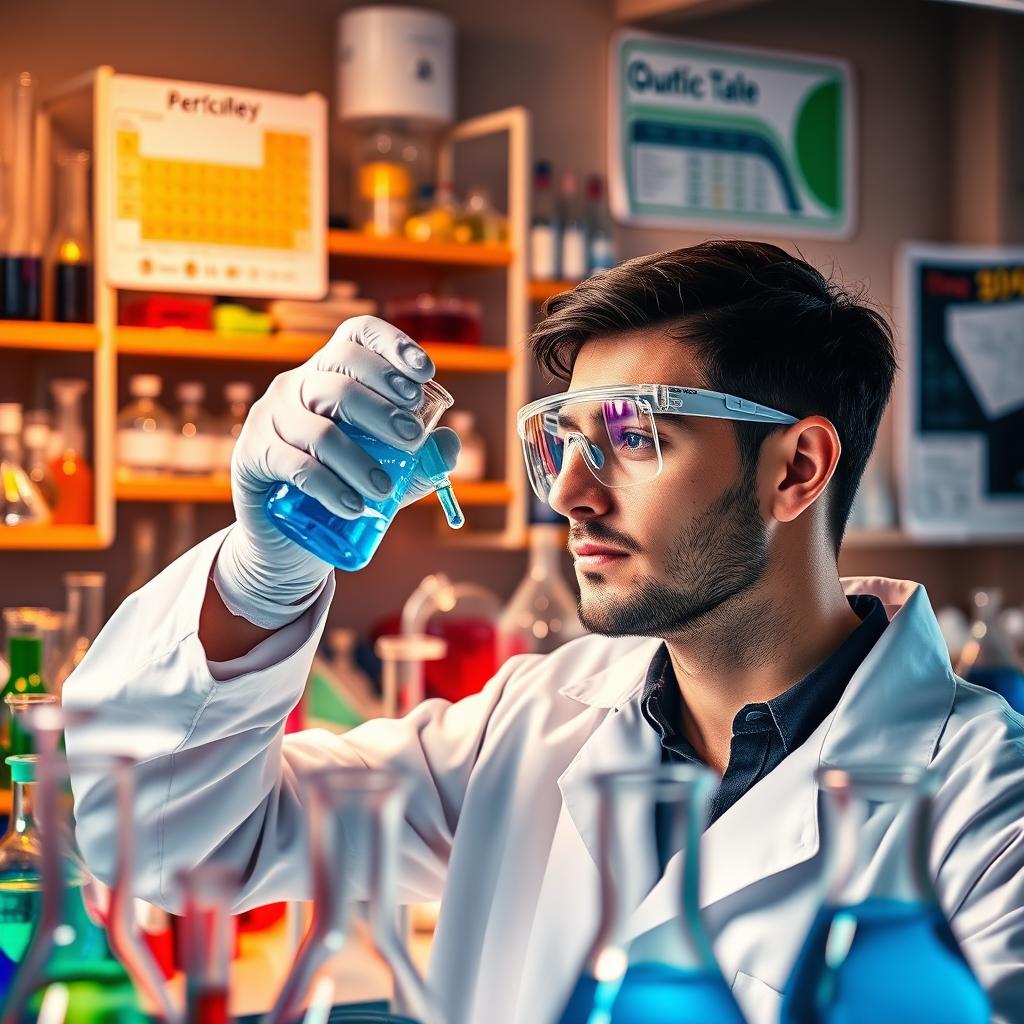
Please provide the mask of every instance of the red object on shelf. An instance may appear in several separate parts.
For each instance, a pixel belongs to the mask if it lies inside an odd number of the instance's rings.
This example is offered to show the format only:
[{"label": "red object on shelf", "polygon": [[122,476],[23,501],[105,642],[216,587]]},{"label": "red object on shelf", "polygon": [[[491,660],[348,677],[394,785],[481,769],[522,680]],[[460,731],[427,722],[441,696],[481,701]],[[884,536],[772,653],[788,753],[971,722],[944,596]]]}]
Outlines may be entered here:
[{"label": "red object on shelf", "polygon": [[422,294],[412,298],[394,299],[385,303],[384,318],[421,344],[450,343],[477,345],[481,344],[481,307],[478,300]]},{"label": "red object on shelf", "polygon": [[176,327],[200,330],[210,330],[212,325],[212,315],[213,303],[212,299],[187,299],[169,296],[154,296],[149,298],[124,304],[121,311],[121,323],[126,326],[131,326],[155,328]]}]

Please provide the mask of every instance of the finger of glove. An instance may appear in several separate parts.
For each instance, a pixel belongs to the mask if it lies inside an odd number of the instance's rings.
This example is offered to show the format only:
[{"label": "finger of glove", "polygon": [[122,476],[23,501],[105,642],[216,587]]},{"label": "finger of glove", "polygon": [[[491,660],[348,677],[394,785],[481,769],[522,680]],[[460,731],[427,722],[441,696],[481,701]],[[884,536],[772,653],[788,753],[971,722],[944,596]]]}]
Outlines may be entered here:
[{"label": "finger of glove", "polygon": [[406,334],[380,318],[365,315],[346,320],[314,358],[315,365],[322,370],[344,370],[345,364],[350,357],[350,349],[353,342],[379,355],[404,374],[421,383],[431,379],[435,372],[434,364],[428,354],[412,339]]},{"label": "finger of glove", "polygon": [[304,367],[302,373],[302,391],[307,406],[322,415],[334,416],[331,403],[337,400],[337,379],[344,377],[357,381],[401,408],[418,409],[423,400],[423,388],[419,383],[398,370],[383,357],[352,342],[343,367],[335,370],[321,370],[314,367]]},{"label": "finger of glove", "polygon": [[325,507],[330,513],[344,519],[354,519],[363,514],[363,501],[353,488],[310,454],[281,441],[273,444],[267,453],[267,467],[274,479],[292,484]]},{"label": "finger of glove", "polygon": [[337,372],[309,372],[302,379],[299,386],[301,405],[311,412],[335,422],[345,422],[370,435],[402,449],[416,449],[423,436],[423,426],[409,410],[400,407],[361,381]]},{"label": "finger of glove", "polygon": [[385,469],[355,441],[347,435],[331,420],[300,407],[289,411],[288,416],[275,421],[275,430],[283,441],[311,455],[357,493],[361,504],[363,495],[378,500],[389,495],[393,487],[393,481]]}]

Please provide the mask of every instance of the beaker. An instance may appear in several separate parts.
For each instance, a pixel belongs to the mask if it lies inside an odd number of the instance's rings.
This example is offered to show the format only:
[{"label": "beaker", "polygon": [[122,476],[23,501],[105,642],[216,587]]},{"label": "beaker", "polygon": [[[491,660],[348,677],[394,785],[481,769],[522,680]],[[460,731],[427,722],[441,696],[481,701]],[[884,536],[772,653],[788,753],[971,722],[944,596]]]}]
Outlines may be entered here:
[{"label": "beaker", "polygon": [[[63,989],[69,1002],[63,1019],[69,1024],[140,1024],[145,1018],[138,999],[144,997],[149,1017],[161,1022],[176,1021],[158,968],[137,930],[131,889],[134,815],[132,776],[133,763],[129,758],[107,755],[65,756],[58,751],[67,722],[88,720],[89,712],[62,709],[52,696],[35,695],[20,712],[33,735],[38,754],[10,758],[22,789],[19,839],[4,844],[8,888],[4,916],[12,941],[31,933],[3,1007],[2,1024],[20,1024],[46,990]],[[98,799],[115,810],[100,834],[96,832],[98,818],[80,805]],[[30,826],[37,838],[25,841]],[[109,888],[96,879],[98,874],[111,884]]]},{"label": "beaker", "polygon": [[[599,774],[594,778],[599,800],[601,914],[598,934],[559,1022],[564,1024],[744,1024],[742,1016],[718,966],[698,910],[700,841],[714,777],[708,770],[691,765],[665,764],[651,768]],[[627,922],[640,901],[658,884],[673,884],[670,868],[677,860],[681,869],[677,890],[679,913],[661,927],[634,938],[627,938]],[[646,847],[639,837],[652,836]]]},{"label": "beaker", "polygon": [[[419,465],[421,447],[411,451],[401,449],[363,432],[350,423],[340,422],[336,425],[378,462],[392,480],[393,490],[387,498],[379,500],[365,498],[366,514],[352,520],[334,516],[318,502],[291,484],[281,483],[272,488],[265,501],[265,510],[269,519],[285,536],[330,564],[347,571],[356,571],[369,563],[398,510]],[[417,410],[408,410],[422,424],[425,439],[454,400],[444,388],[431,379],[423,385],[423,402]]]},{"label": "beaker", "polygon": [[[416,969],[397,926],[396,882],[399,835],[409,788],[402,775],[395,770],[338,767],[313,771],[300,780],[308,798],[311,869],[314,895],[312,922],[276,1002],[263,1024],[282,1024],[297,1018],[318,977],[318,989],[334,987],[331,999],[335,1004],[361,1002],[344,1008],[345,1021],[388,1021],[439,1024],[441,1020],[429,991]],[[392,991],[388,1006],[366,1002],[345,984],[344,959],[362,942],[367,943],[390,975]],[[361,939],[356,900],[368,902],[365,934]],[[325,999],[318,990],[316,1002]]]},{"label": "beaker", "polygon": [[438,661],[444,658],[447,652],[447,643],[443,638],[424,634],[380,636],[375,645],[375,652],[382,660],[382,700],[384,717],[400,717],[422,702],[425,696],[424,683],[424,664],[429,661]]},{"label": "beaker", "polygon": [[824,902],[812,925],[784,990],[781,1017],[783,1024],[905,1024],[909,1021],[927,1021],[931,1024],[985,1024],[991,1019],[987,997],[973,975],[940,908],[928,870],[930,802],[939,780],[935,774],[911,768],[819,768],[816,773],[817,784],[824,793],[828,883]]},{"label": "beaker", "polygon": [[1002,606],[1002,591],[996,588],[972,590],[971,598],[974,617],[970,627],[970,637],[964,645],[955,668],[958,674],[969,681],[998,693],[1018,712],[1024,713],[1024,668],[1017,657],[1012,640],[1005,632],[999,620]]}]

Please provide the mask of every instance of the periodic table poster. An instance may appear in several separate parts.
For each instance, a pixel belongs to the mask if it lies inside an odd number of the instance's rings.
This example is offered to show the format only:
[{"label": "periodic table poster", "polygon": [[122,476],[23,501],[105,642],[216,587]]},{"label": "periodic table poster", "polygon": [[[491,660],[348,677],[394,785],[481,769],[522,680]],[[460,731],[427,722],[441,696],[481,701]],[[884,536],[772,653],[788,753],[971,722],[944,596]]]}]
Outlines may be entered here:
[{"label": "periodic table poster", "polygon": [[902,518],[908,533],[925,538],[955,540],[976,537],[1024,537],[1024,249],[984,249],[954,246],[910,245],[903,250],[897,270],[902,280],[904,324],[901,460]]},{"label": "periodic table poster", "polygon": [[321,298],[326,290],[326,103],[320,95],[296,96],[238,88],[117,74],[111,78],[105,160],[110,222],[104,232],[108,284],[124,288],[307,298]]}]

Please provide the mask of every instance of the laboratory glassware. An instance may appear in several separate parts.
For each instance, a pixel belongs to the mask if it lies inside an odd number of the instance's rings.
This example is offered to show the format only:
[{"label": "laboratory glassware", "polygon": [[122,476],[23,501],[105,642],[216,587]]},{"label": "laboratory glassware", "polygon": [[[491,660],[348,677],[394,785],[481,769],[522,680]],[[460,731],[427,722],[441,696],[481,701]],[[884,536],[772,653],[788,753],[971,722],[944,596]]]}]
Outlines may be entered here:
[{"label": "laboratory glassware", "polygon": [[53,692],[61,693],[65,682],[82,661],[103,625],[103,607],[106,578],[103,572],[70,572],[64,574],[66,605],[65,633],[67,640],[64,658],[53,679]]},{"label": "laboratory glassware", "polygon": [[[31,736],[25,732],[13,715],[11,702],[27,695],[48,693],[43,677],[43,637],[39,619],[36,614],[40,610],[29,608],[7,608],[3,613],[7,635],[9,674],[0,696],[4,702],[0,709],[0,751],[4,755],[31,753]],[[0,789],[10,789],[10,774],[5,764],[0,771]]]},{"label": "laboratory glassware", "polygon": [[180,404],[177,416],[177,427],[175,436],[173,465],[176,473],[182,475],[210,475],[216,466],[218,437],[215,423],[201,406],[205,396],[205,385],[198,381],[186,381],[178,384],[176,392]]},{"label": "laboratory glassware", "polygon": [[225,473],[230,472],[233,451],[252,402],[254,393],[252,384],[246,381],[231,381],[224,386],[224,397],[228,410],[223,420],[217,445],[216,470]]},{"label": "laboratory glassware", "polygon": [[156,374],[138,374],[130,378],[129,389],[132,399],[119,413],[117,419],[117,439],[118,471],[123,475],[160,475],[169,473],[173,465],[176,431],[175,421],[157,401],[162,389],[162,379]]},{"label": "laboratory glassware", "polygon": [[558,278],[560,252],[560,229],[553,185],[552,164],[544,159],[535,163],[533,183],[533,209],[529,236],[530,274],[534,279],[551,280]]},{"label": "laboratory glassware", "polygon": [[405,225],[406,237],[418,241],[452,241],[454,226],[459,211],[454,195],[454,187],[449,183],[442,183],[435,189],[430,184],[421,186],[420,193],[421,209],[414,215],[408,218]]},{"label": "laboratory glassware", "polygon": [[23,422],[21,405],[16,403],[0,403],[0,499],[0,525],[10,527],[24,525],[43,525],[51,522],[51,512],[41,491],[33,481],[25,465],[21,439]]},{"label": "laboratory glassware", "polygon": [[6,238],[0,241],[0,319],[39,320],[41,315],[41,247],[36,231],[33,197],[33,167],[35,151],[35,84],[31,74],[22,71],[17,77],[13,91],[12,146],[10,169],[9,210]]},{"label": "laboratory glassware", "polygon": [[[399,836],[409,789],[406,779],[394,769],[337,767],[313,771],[301,779],[309,808],[310,854],[314,898],[312,922],[265,1024],[282,1024],[297,1018],[317,974],[339,955],[358,953],[360,943],[368,943],[381,959],[391,976],[386,1020],[439,1024],[441,1020],[431,993],[417,971],[398,928],[398,915],[395,901]],[[361,941],[354,903],[358,900],[367,900],[366,935]],[[363,1001],[359,993],[344,990],[334,996],[334,1003]],[[352,1009],[354,1021],[382,1019],[367,1007],[365,1019]],[[365,876],[364,884],[357,883],[355,878]]]},{"label": "laboratory glassware", "polygon": [[376,642],[375,650],[382,663],[382,692],[383,712],[386,717],[400,717],[424,700],[424,663],[444,659],[448,646],[442,638],[423,634],[381,636]]},{"label": "laboratory glassware", "polygon": [[137,520],[132,527],[132,572],[122,597],[127,597],[143,587],[156,575],[156,542],[157,538],[156,523],[152,518],[147,517]]},{"label": "laboratory glassware", "polygon": [[85,150],[64,155],[58,162],[59,179],[58,222],[51,241],[50,254],[54,277],[54,319],[59,322],[93,322],[93,246],[89,218],[89,194],[88,187],[90,156]]},{"label": "laboratory glassware", "polygon": [[[698,902],[700,843],[714,777],[708,770],[693,765],[665,764],[650,768],[598,774],[593,780],[599,799],[601,912],[597,935],[560,1020],[560,1024],[726,1024],[744,1024],[742,1016],[716,962],[709,938],[701,921]],[[656,886],[669,886],[679,912],[656,929],[631,939],[626,936],[631,910]]]},{"label": "laboratory glassware", "polygon": [[822,766],[815,779],[825,796],[825,830],[829,880],[823,904],[814,920],[784,990],[781,1015],[782,1024],[901,1024],[914,1019],[933,1024],[985,1024],[990,1018],[986,995],[974,977],[939,906],[928,869],[931,800],[938,783],[936,774],[912,768],[842,768]]},{"label": "laboratory glassware", "polygon": [[586,277],[588,260],[587,245],[587,232],[579,194],[578,176],[572,170],[565,170],[562,174],[560,186],[560,276],[568,281],[578,281]]},{"label": "laboratory glassware", "polygon": [[291,484],[279,483],[270,490],[265,502],[265,510],[269,519],[285,536],[330,564],[347,571],[356,571],[369,563],[394,518],[419,466],[432,482],[450,525],[458,529],[464,521],[447,476],[447,469],[430,433],[440,417],[453,403],[452,395],[431,379],[423,385],[423,403],[411,413],[420,421],[427,439],[418,450],[410,451],[401,449],[365,433],[347,422],[338,422],[338,427],[376,460],[392,479],[392,493],[385,499],[365,499],[366,513],[352,521],[332,515],[318,502]]},{"label": "laboratory glassware", "polygon": [[[33,821],[39,835],[38,880],[21,875],[35,907],[36,921],[3,1009],[0,1024],[19,1024],[44,989],[48,999],[56,987],[67,995],[65,1024],[143,1024],[136,991],[145,999],[149,1018],[163,1024],[177,1020],[156,964],[137,931],[132,888],[134,797],[132,760],[109,754],[66,757],[61,750],[66,726],[87,721],[91,711],[62,709],[51,694],[24,696],[17,711],[34,740],[38,754],[18,757],[19,771],[33,781]],[[91,838],[90,846],[96,856],[102,857],[110,888],[96,880],[76,841],[84,825],[73,799],[84,790],[94,799],[98,790],[114,810],[112,835]]]},{"label": "laboratory glassware", "polygon": [[1005,632],[999,620],[1003,598],[1002,591],[996,588],[975,589],[970,596],[974,617],[970,627],[970,635],[961,652],[956,668],[958,674],[969,681],[999,693],[1016,711],[1024,713],[1024,667],[1015,652],[1013,642]]},{"label": "laboratory glassware", "polygon": [[499,244],[507,240],[507,224],[504,217],[493,206],[488,190],[482,187],[468,189],[464,204],[454,224],[453,237],[456,242],[465,243]]},{"label": "laboratory glassware", "polygon": [[606,204],[604,181],[600,175],[592,175],[588,178],[586,187],[587,201],[587,273],[591,274],[612,268],[616,262],[615,248],[611,223]]},{"label": "laboratory glassware", "polygon": [[478,300],[454,296],[444,296],[425,292],[411,298],[407,297],[388,300],[384,307],[384,318],[396,327],[423,344],[446,343],[479,345],[481,341],[481,306]]},{"label": "laboratory glassware", "polygon": [[449,474],[453,480],[478,481],[485,479],[486,473],[486,445],[483,437],[476,429],[476,419],[474,414],[467,410],[452,410],[447,419],[447,424],[459,437],[461,446],[456,465]]},{"label": "laboratory glassware", "polygon": [[505,608],[498,623],[498,656],[500,665],[513,655],[524,653],[549,653],[568,641],[584,635],[586,631],[581,624],[577,609],[577,602],[562,573],[562,556],[565,549],[565,527],[555,524],[532,524],[529,528],[529,563],[527,573],[517,587]]},{"label": "laboratory glassware", "polygon": [[58,498],[52,521],[62,524],[87,524],[93,522],[94,479],[93,470],[86,457],[86,438],[82,402],[89,384],[84,379],[54,379],[49,386],[57,409],[56,424],[56,450],[50,464],[57,486]]},{"label": "laboratory glassware", "polygon": [[52,432],[49,422],[49,414],[45,411],[31,411],[25,413],[23,434],[25,457],[25,467],[31,480],[35,484],[56,521],[55,511],[58,499],[57,485],[50,468],[48,451],[51,443]]}]

